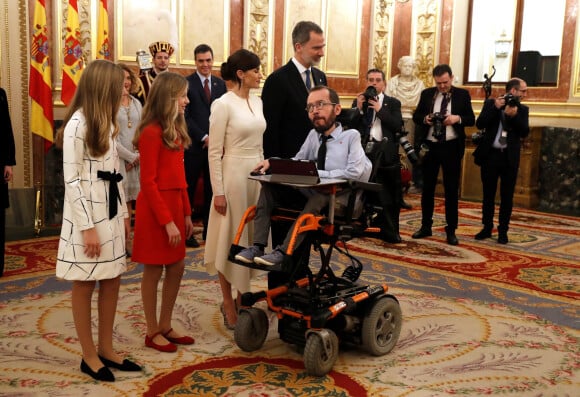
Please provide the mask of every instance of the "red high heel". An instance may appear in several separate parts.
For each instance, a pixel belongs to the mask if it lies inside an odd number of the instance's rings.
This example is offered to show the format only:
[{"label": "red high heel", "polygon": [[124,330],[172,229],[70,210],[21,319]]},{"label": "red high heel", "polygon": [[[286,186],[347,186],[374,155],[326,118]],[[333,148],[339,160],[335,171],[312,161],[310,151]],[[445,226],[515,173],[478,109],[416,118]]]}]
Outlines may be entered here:
[{"label": "red high heel", "polygon": [[195,339],[189,336],[175,337],[170,337],[169,335],[173,330],[171,327],[167,332],[163,333],[163,336],[169,341],[175,344],[186,345],[191,345],[195,343]]},{"label": "red high heel", "polygon": [[162,335],[161,332],[157,332],[150,337],[146,334],[145,340],[145,344],[146,346],[157,350],[161,352],[173,352],[177,351],[177,346],[174,344],[170,342],[168,344],[164,345],[160,345],[154,342],[153,339],[158,335]]}]

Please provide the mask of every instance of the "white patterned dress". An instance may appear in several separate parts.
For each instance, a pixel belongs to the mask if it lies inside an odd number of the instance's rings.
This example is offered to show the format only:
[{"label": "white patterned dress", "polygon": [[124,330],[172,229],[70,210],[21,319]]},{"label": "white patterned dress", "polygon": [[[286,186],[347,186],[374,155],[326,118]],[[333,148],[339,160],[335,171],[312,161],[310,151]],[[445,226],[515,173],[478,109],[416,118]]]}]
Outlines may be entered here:
[{"label": "white patterned dress", "polygon": [[[109,191],[111,182],[103,180],[97,176],[98,171],[108,171],[119,170],[119,161],[115,142],[112,138],[112,127],[109,141],[110,149],[105,155],[95,158],[90,155],[85,145],[86,121],[81,110],[75,112],[65,127],[63,143],[63,168],[65,191],[62,226],[57,256],[56,277],[68,280],[90,281],[115,278],[126,270],[126,257],[124,223],[127,212],[122,182],[118,183],[120,198],[117,215],[109,220]],[[95,227],[101,244],[101,252],[99,257],[89,258],[84,253],[84,243],[82,231]]]}]

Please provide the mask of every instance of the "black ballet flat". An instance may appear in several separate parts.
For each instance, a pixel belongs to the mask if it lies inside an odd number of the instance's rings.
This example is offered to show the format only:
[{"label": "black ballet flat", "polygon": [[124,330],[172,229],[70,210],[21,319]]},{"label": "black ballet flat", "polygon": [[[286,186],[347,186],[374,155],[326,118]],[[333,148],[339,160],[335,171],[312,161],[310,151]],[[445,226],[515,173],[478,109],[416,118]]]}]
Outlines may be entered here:
[{"label": "black ballet flat", "polygon": [[113,361],[107,359],[99,355],[100,360],[101,360],[106,367],[114,368],[123,371],[128,371],[135,372],[140,371],[142,370],[141,366],[140,366],[133,362],[127,359],[124,359],[122,363],[120,364]]},{"label": "black ballet flat", "polygon": [[89,375],[94,379],[99,381],[114,382],[115,378],[111,371],[105,366],[100,368],[97,372],[94,371],[85,363],[84,358],[81,362],[80,368],[81,372]]}]

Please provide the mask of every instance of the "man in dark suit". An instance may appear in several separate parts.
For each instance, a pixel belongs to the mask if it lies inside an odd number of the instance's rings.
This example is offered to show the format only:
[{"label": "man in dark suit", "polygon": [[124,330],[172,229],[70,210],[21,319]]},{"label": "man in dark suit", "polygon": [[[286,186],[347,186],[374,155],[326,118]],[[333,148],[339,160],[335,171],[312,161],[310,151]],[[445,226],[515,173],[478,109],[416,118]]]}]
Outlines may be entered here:
[{"label": "man in dark suit", "polygon": [[309,89],[316,85],[327,85],[326,75],[320,70],[314,67],[324,55],[325,40],[322,29],[315,23],[307,21],[302,21],[297,23],[292,32],[292,41],[294,49],[294,56],[289,62],[269,75],[264,84],[262,92],[263,110],[267,123],[267,127],[264,136],[264,154],[266,159],[273,156],[287,158],[294,156],[302,145],[308,133],[312,128],[312,124],[305,109]]},{"label": "man in dark suit", "polygon": [[[399,140],[402,124],[401,104],[398,99],[388,96],[384,93],[386,85],[384,72],[378,69],[370,69],[367,73],[367,88],[371,86],[375,88],[377,96],[369,98],[367,92],[359,94],[353,102],[353,107],[357,107],[361,114],[361,125],[357,128],[362,134],[362,141],[365,148],[369,142],[373,145],[384,141],[380,167],[376,172],[373,182],[382,184],[383,188],[379,195],[379,198],[384,210],[384,217],[380,222],[382,236],[383,240],[392,243],[401,243],[401,238],[399,232],[399,216],[402,198],[401,169],[399,154]],[[372,159],[374,163],[378,159]]]},{"label": "man in dark suit", "polygon": [[2,171],[2,177],[0,183],[0,235],[1,243],[0,274],[0,278],[3,274],[5,261],[5,211],[9,206],[9,199],[8,184],[12,179],[13,175],[12,170],[12,166],[16,165],[15,158],[15,145],[13,132],[9,112],[7,96],[5,90],[0,87],[0,168]]},{"label": "man in dark suit", "polygon": [[412,238],[424,238],[432,235],[432,229],[434,205],[434,195],[439,169],[442,168],[443,176],[445,203],[445,214],[447,226],[445,227],[447,243],[457,246],[458,242],[455,232],[458,225],[458,205],[459,183],[461,164],[465,149],[465,127],[475,125],[475,116],[473,111],[469,91],[453,86],[453,75],[450,66],[445,64],[439,64],[433,70],[433,76],[437,87],[428,88],[422,91],[418,105],[413,115],[413,120],[416,126],[415,133],[415,144],[419,147],[423,142],[427,144],[429,150],[423,158],[421,166],[423,174],[423,189],[421,198],[422,216],[421,228],[413,234]]},{"label": "man in dark suit", "polygon": [[[199,175],[203,174],[203,211],[202,215],[203,227],[203,232],[202,236],[205,241],[208,219],[212,196],[211,182],[209,175],[208,155],[209,133],[209,121],[211,102],[225,94],[227,90],[225,82],[221,79],[211,74],[213,63],[213,51],[211,47],[205,44],[200,44],[194,50],[194,55],[196,66],[196,72],[187,77],[189,86],[188,93],[189,103],[186,108],[185,115],[189,134],[192,140],[192,144],[185,152],[185,168],[190,202],[193,206]],[[186,246],[195,248],[200,245],[193,236],[186,241]]]},{"label": "man in dark suit", "polygon": [[475,235],[475,239],[480,240],[491,237],[492,233],[497,183],[500,178],[500,198],[498,236],[497,243],[508,244],[508,237],[507,233],[513,205],[513,198],[519,165],[520,155],[520,140],[529,134],[529,108],[521,103],[527,90],[526,82],[518,78],[513,78],[506,83],[506,95],[493,99],[487,99],[479,116],[476,123],[477,128],[481,130],[485,129],[474,155],[476,164],[481,166],[481,177],[483,188],[482,219],[483,229]]}]

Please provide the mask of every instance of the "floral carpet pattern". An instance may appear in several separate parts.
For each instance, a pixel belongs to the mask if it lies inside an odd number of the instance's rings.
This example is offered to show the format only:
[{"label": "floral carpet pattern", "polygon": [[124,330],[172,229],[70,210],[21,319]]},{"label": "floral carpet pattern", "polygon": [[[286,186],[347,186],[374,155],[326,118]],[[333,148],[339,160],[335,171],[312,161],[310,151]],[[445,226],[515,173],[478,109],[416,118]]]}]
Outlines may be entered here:
[{"label": "floral carpet pattern", "polygon": [[[219,308],[220,296],[218,280],[206,274],[202,263],[203,248],[188,251],[188,265],[176,307],[174,327],[195,337],[196,343],[191,346],[180,346],[177,353],[161,353],[143,346],[145,326],[140,297],[141,265],[131,263],[122,284],[115,329],[115,344],[120,351],[143,366],[141,373],[115,372],[115,383],[96,383],[79,371],[80,353],[70,310],[70,283],[54,279],[54,264],[57,238],[44,238],[7,244],[7,270],[0,283],[0,395],[13,396],[165,396],[178,395],[201,396],[490,396],[542,396],[575,397],[580,389],[580,264],[580,222],[577,218],[548,215],[519,209],[515,211],[508,246],[501,246],[493,239],[475,241],[472,237],[479,229],[480,212],[476,204],[462,203],[458,236],[461,245],[453,247],[446,244],[441,216],[435,220],[433,238],[413,241],[410,236],[420,223],[420,211],[414,210],[401,212],[402,245],[393,245],[370,239],[352,240],[348,248],[366,265],[360,280],[372,285],[386,283],[400,303],[404,318],[401,335],[395,350],[381,357],[371,356],[353,346],[342,347],[336,364],[327,376],[316,378],[305,374],[301,355],[296,348],[279,340],[276,330],[276,318],[269,315],[270,327],[264,347],[253,353],[244,353],[235,344],[232,332],[225,329]],[[340,273],[350,262],[337,255],[332,266]],[[267,283],[262,276],[254,282],[254,289],[263,289]]]}]

